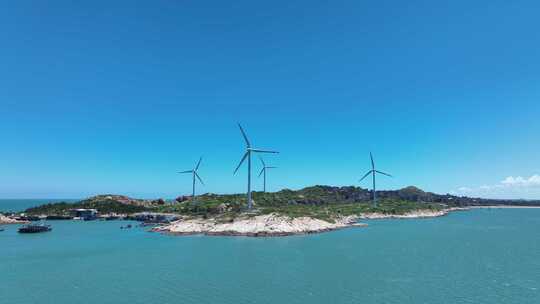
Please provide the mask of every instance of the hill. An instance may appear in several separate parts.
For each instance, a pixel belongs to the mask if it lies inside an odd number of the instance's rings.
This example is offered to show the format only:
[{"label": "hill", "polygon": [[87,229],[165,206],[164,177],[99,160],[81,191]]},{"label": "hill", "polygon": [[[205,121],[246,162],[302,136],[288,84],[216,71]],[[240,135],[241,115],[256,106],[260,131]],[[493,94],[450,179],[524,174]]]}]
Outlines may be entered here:
[{"label": "hill", "polygon": [[[347,215],[371,212],[376,212],[388,214],[402,214],[412,210],[427,209],[443,209],[453,207],[460,207],[490,205],[540,205],[540,201],[500,200],[474,198],[454,196],[449,194],[442,195],[424,191],[416,187],[412,186],[397,190],[385,191],[377,191],[378,203],[377,207],[373,207],[371,203],[371,191],[363,188],[352,186],[338,187],[321,185],[317,185],[297,190],[284,189],[274,193],[253,192],[253,197],[255,209],[247,213],[257,214],[280,213],[294,217],[301,216],[310,216],[318,218],[330,219],[335,215]],[[99,195],[74,203],[62,203],[48,204],[28,209],[24,212],[31,215],[68,215],[70,209],[81,208],[97,209],[101,213],[107,213],[130,214],[144,211],[163,212],[205,217],[219,215],[225,219],[245,212],[246,199],[244,194],[236,194],[224,195],[208,193],[196,197],[195,202],[185,197],[178,198],[176,203],[167,205],[163,199],[151,200],[136,199],[120,195]]]}]

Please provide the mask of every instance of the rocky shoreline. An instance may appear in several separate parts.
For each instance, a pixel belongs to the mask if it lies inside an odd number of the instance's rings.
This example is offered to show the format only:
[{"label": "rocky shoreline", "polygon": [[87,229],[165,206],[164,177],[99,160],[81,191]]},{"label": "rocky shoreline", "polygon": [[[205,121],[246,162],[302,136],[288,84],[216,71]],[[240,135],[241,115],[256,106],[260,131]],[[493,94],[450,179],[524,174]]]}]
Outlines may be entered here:
[{"label": "rocky shoreline", "polygon": [[221,222],[216,218],[206,219],[196,218],[179,220],[166,225],[155,227],[151,231],[175,235],[194,235],[198,234],[218,236],[238,236],[261,237],[270,237],[320,233],[352,227],[366,227],[367,224],[358,222],[359,219],[380,219],[387,218],[400,219],[427,218],[444,216],[453,211],[468,210],[468,208],[450,208],[443,210],[418,210],[401,215],[396,215],[376,213],[363,214],[338,218],[333,223],[319,219],[308,217],[304,217],[292,218],[276,214],[261,215],[236,219],[230,222]]},{"label": "rocky shoreline", "polygon": [[[175,235],[191,235],[200,234],[214,236],[235,236],[268,237],[284,236],[327,232],[352,227],[365,227],[368,225],[357,221],[364,219],[409,219],[428,218],[444,216],[451,212],[456,211],[469,210],[472,208],[449,208],[441,210],[433,210],[429,209],[412,211],[401,215],[377,213],[367,213],[350,216],[346,216],[335,218],[332,222],[310,217],[300,217],[292,218],[274,213],[265,215],[244,215],[235,219],[211,218],[206,219],[200,218],[189,218],[185,217],[175,221],[155,227],[150,231]],[[30,222],[21,220],[0,214],[0,224],[26,224]]]},{"label": "rocky shoreline", "polygon": [[399,215],[393,214],[373,213],[369,213],[361,214],[357,217],[360,219],[408,219],[429,218],[438,217],[447,215],[451,212],[458,211],[466,211],[471,209],[469,208],[461,208],[455,207],[457,208],[450,208],[439,210],[417,210],[403,214]]},{"label": "rocky shoreline", "polygon": [[1,214],[0,215],[0,225],[9,224],[26,224],[31,223],[28,221],[24,221],[15,219],[5,216]]},{"label": "rocky shoreline", "polygon": [[368,224],[358,223],[355,216],[338,218],[333,223],[314,218],[304,217],[292,218],[275,214],[269,214],[250,217],[245,217],[237,219],[231,222],[220,222],[215,219],[194,219],[180,220],[164,226],[155,227],[152,231],[176,235],[190,235],[199,234],[210,235],[233,236],[267,237],[276,236],[285,236],[303,234],[309,234],[325,232],[351,227],[364,227]]}]

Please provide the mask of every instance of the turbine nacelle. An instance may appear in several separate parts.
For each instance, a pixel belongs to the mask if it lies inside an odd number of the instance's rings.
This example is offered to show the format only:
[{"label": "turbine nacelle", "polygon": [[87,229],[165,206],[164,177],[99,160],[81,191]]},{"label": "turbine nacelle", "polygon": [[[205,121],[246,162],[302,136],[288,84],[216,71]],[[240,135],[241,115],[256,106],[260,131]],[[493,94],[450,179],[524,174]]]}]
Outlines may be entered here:
[{"label": "turbine nacelle", "polygon": [[376,206],[376,182],[375,184],[376,177],[375,179],[376,174],[380,174],[391,177],[393,176],[391,175],[375,169],[375,164],[372,153],[370,151],[370,157],[372,169],[367,172],[359,181],[360,182],[370,175],[372,175],[373,183],[373,205]]},{"label": "turbine nacelle", "polygon": [[193,182],[193,186],[192,197],[193,201],[195,197],[195,183],[196,179],[203,185],[205,185],[203,181],[197,172],[202,160],[202,157],[200,157],[200,158],[194,169],[190,170],[182,171],[177,173],[184,174],[188,173],[192,174]]},{"label": "turbine nacelle", "polygon": [[377,173],[391,177],[393,177],[392,175],[376,170],[371,170],[367,172],[359,181],[360,182],[365,179],[365,178],[371,174],[373,174]]},{"label": "turbine nacelle", "polygon": [[259,177],[265,172],[266,172],[267,169],[273,169],[278,167],[269,166],[271,167],[263,167],[260,172],[258,176]]},{"label": "turbine nacelle", "polygon": [[278,167],[271,166],[267,166],[262,157],[259,156],[259,158],[262,164],[262,168],[258,176],[259,177],[264,173],[265,173],[267,169],[271,169],[276,168]]},{"label": "turbine nacelle", "polygon": [[234,176],[246,159],[248,160],[248,174],[247,193],[247,197],[248,209],[251,209],[252,205],[251,194],[251,156],[252,152],[255,153],[271,153],[275,154],[280,152],[275,151],[260,149],[251,147],[251,144],[244,130],[240,124],[238,124],[240,130],[245,142],[246,146],[246,150],[243,156],[233,173]]},{"label": "turbine nacelle", "polygon": [[250,157],[251,152],[260,153],[271,153],[275,154],[279,153],[278,151],[264,150],[266,149],[251,148],[251,145],[249,140],[244,130],[240,124],[238,124],[239,127],[246,144],[246,151],[235,170],[234,169],[233,176],[237,172],[245,160]]}]

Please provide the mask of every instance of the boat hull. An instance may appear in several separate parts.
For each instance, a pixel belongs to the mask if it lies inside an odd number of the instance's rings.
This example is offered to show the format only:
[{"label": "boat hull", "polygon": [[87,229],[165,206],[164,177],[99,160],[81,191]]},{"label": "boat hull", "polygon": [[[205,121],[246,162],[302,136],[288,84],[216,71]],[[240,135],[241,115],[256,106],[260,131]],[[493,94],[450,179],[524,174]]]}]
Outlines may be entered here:
[{"label": "boat hull", "polygon": [[52,228],[48,226],[25,226],[27,227],[22,227],[18,229],[18,232],[21,233],[39,233],[48,232],[52,230]]}]

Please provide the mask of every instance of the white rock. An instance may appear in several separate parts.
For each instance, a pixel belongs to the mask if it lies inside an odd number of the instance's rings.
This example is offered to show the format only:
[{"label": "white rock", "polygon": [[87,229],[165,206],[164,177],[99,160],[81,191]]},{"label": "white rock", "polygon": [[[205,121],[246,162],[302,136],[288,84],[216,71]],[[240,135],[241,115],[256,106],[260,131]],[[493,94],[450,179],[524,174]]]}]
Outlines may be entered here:
[{"label": "white rock", "polygon": [[155,228],[153,231],[160,232],[167,232],[179,234],[198,234],[221,235],[271,236],[277,236],[297,234],[313,233],[334,230],[353,226],[360,227],[365,225],[361,225],[355,224],[355,217],[349,217],[338,219],[335,223],[331,223],[318,219],[307,217],[291,218],[274,214],[268,214],[246,218],[242,218],[229,223],[222,223],[218,222],[214,219],[209,219],[205,220],[199,219],[181,220],[165,226]]},{"label": "white rock", "polygon": [[0,215],[0,224],[25,224],[30,222],[24,221],[17,220],[6,216],[5,216],[1,214]]}]

